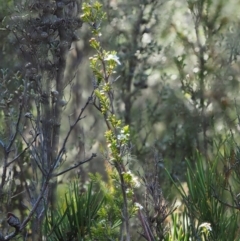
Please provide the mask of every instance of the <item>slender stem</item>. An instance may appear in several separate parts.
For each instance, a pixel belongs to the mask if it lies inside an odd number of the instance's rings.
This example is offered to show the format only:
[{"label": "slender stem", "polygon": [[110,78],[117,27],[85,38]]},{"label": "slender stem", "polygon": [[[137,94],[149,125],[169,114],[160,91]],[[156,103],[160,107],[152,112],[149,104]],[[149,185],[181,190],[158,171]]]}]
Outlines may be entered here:
[{"label": "slender stem", "polygon": [[78,163],[71,167],[67,168],[67,169],[60,172],[56,174],[53,174],[52,177],[56,177],[61,175],[65,173],[70,171],[71,170],[76,168],[85,163],[90,161],[97,156],[96,155],[94,152],[91,157],[84,161]]}]

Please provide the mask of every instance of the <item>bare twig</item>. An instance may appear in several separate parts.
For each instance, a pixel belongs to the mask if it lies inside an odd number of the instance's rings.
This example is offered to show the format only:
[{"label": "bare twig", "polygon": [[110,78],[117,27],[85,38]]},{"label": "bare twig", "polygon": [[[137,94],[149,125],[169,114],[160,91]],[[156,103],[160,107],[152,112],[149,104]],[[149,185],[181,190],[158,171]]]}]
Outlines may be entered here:
[{"label": "bare twig", "polygon": [[10,141],[8,145],[5,150],[8,154],[9,153],[12,146],[17,136],[19,129],[20,122],[22,115],[23,106],[21,103],[19,106],[19,112],[17,121],[14,134],[13,133],[10,139]]},{"label": "bare twig", "polygon": [[29,144],[28,145],[25,149],[24,147],[24,150],[21,152],[15,157],[10,161],[6,163],[6,167],[7,167],[17,160],[18,160],[19,157],[25,153],[36,140],[39,134],[37,134],[34,138],[34,140]]},{"label": "bare twig", "polygon": [[0,187],[3,188],[4,184],[5,186],[5,181],[7,173],[7,167],[9,166],[7,162],[10,151],[11,148],[17,136],[19,129],[20,121],[21,119],[23,106],[22,103],[21,103],[19,107],[19,110],[17,122],[15,127],[15,131],[11,136],[9,143],[7,146],[3,145],[4,149],[4,158],[3,169],[1,181]]},{"label": "bare twig", "polygon": [[61,148],[56,158],[54,165],[55,166],[60,159],[63,154],[64,154],[66,147],[67,142],[70,135],[74,128],[81,119],[85,117],[82,117],[83,113],[87,107],[91,102],[94,94],[94,92],[93,90],[90,96],[84,106],[81,110],[77,118],[73,124],[71,125],[70,126],[69,130],[64,140]]},{"label": "bare twig", "polygon": [[90,161],[97,156],[94,152],[91,157],[84,161],[78,163],[71,167],[67,168],[67,169],[56,174],[53,174],[52,177],[56,177],[66,173],[66,172],[70,172],[69,171],[74,169],[85,163],[89,162]]}]

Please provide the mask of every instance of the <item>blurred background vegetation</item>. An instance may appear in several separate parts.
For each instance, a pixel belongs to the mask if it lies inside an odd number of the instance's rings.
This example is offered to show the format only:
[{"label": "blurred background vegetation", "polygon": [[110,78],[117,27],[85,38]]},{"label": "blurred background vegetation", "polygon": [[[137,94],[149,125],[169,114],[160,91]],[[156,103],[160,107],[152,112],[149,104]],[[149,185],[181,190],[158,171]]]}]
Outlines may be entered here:
[{"label": "blurred background vegetation", "polygon": [[[206,181],[211,187],[215,192],[204,198],[214,200],[221,201],[220,197],[231,197],[233,207],[236,202],[238,176],[239,111],[240,55],[240,20],[238,0],[163,0],[102,0],[103,8],[107,15],[106,21],[101,24],[101,42],[105,49],[116,51],[120,62],[112,79],[115,99],[114,103],[118,117],[125,124],[130,126],[131,136],[131,156],[128,161],[128,165],[133,172],[141,177],[145,176],[145,182],[157,169],[158,184],[167,203],[172,203],[179,197],[184,199],[189,194],[184,194],[182,189],[178,195],[180,183],[184,188],[191,183],[200,182],[190,178],[194,175],[195,164],[201,159],[203,164],[202,168],[208,169],[209,162],[214,174],[211,180]],[[96,159],[72,172],[67,173],[58,180],[59,184],[58,193],[63,196],[67,189],[65,182],[77,176],[81,179],[82,191],[86,188],[85,184],[89,180],[88,173],[101,173],[104,181],[109,182],[109,175],[106,170],[108,164],[104,134],[106,130],[104,120],[94,107],[90,106],[86,111],[86,119],[77,125],[67,144],[67,158],[62,167],[66,167],[77,159],[82,160],[90,153],[94,152],[99,155]],[[0,102],[1,139],[5,139],[10,122],[14,120],[14,110],[17,106],[16,98],[21,81],[25,74],[26,59],[22,58],[20,45],[6,26],[6,17],[20,14],[28,14],[23,8],[39,1],[6,1],[0,0],[0,17],[2,24],[0,31],[0,54],[1,82],[8,78],[13,80],[6,86],[1,84],[0,98],[5,101],[10,98],[6,93],[6,89],[12,93],[11,102],[11,114],[4,101]],[[69,80],[64,98],[67,104],[62,120],[61,133],[66,133],[69,126],[69,115],[74,120],[93,90],[94,78],[89,66],[89,57],[94,54],[89,45],[90,34],[89,26],[84,25],[77,32],[78,40],[74,41],[69,52],[65,74]],[[14,194],[22,189],[24,184],[20,171],[28,161],[26,156],[24,161],[14,167]],[[216,220],[198,217],[192,210],[184,211],[180,210],[183,214],[195,215],[200,222],[208,222],[213,224]],[[219,194],[215,178],[217,174],[223,178],[217,181],[230,192]],[[13,208],[21,210],[20,205],[26,199],[21,196],[12,202]],[[201,239],[224,240],[214,235],[206,235]],[[240,240],[235,227],[231,227],[235,236],[230,240]],[[168,234],[169,240],[190,240],[173,238],[174,234]],[[190,230],[188,234],[197,236],[198,230]],[[206,210],[204,205],[194,210]],[[138,192],[139,198],[144,199],[141,191]],[[174,189],[173,181],[177,183],[178,188]],[[223,212],[229,212],[224,209],[212,213]],[[163,235],[164,229],[155,235]],[[4,207],[0,209],[3,213],[8,208]],[[30,179],[32,171],[27,171]],[[192,174],[186,171],[192,169]],[[196,159],[196,152],[200,155]],[[186,225],[184,219],[181,224]],[[175,216],[172,223],[176,222]],[[195,187],[197,191],[201,187]],[[60,138],[60,143],[64,140]]]}]

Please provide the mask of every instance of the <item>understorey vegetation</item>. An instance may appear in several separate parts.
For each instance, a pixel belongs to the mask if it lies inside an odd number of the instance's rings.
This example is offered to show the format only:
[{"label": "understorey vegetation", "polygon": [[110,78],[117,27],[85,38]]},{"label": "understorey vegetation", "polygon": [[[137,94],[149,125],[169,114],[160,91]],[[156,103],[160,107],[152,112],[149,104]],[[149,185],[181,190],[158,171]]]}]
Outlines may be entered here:
[{"label": "understorey vegetation", "polygon": [[0,0],[1,25],[0,30],[0,124],[0,241],[14,240],[85,241],[101,240],[128,241],[142,240],[155,241],[213,241],[240,240],[239,214],[240,204],[240,148],[239,61],[239,10],[235,0],[228,1],[220,0],[138,0]]}]

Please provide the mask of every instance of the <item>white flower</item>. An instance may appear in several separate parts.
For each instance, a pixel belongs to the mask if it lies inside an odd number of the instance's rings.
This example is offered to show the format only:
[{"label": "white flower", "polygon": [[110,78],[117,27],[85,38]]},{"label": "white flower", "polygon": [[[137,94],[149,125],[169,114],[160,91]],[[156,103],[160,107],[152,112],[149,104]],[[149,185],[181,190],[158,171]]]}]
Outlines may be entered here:
[{"label": "white flower", "polygon": [[202,223],[199,227],[200,228],[204,228],[208,231],[210,231],[208,232],[212,231],[211,223],[205,222],[206,223]]},{"label": "white flower", "polygon": [[126,135],[122,134],[118,134],[120,135],[117,135],[117,139],[121,141],[122,140],[126,139]]},{"label": "white flower", "polygon": [[103,60],[107,61],[114,60],[118,65],[122,65],[121,64],[119,60],[119,57],[116,55],[110,54]]},{"label": "white flower", "polygon": [[193,68],[193,72],[196,73],[200,72],[199,71],[199,69],[200,68],[197,67]]},{"label": "white flower", "polygon": [[134,185],[134,188],[138,188],[142,185],[141,184],[139,181],[137,176],[133,175],[132,177]]},{"label": "white flower", "polygon": [[131,178],[131,184],[134,188],[138,188],[142,185],[141,184],[139,181],[137,176],[135,175],[134,175],[130,170],[126,172],[126,175],[129,175]]},{"label": "white flower", "polygon": [[142,210],[143,208],[143,206],[139,203],[135,202],[134,204],[135,206],[138,210]]}]

